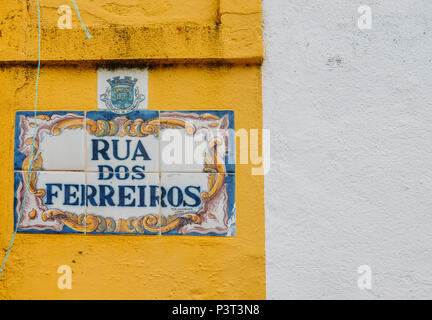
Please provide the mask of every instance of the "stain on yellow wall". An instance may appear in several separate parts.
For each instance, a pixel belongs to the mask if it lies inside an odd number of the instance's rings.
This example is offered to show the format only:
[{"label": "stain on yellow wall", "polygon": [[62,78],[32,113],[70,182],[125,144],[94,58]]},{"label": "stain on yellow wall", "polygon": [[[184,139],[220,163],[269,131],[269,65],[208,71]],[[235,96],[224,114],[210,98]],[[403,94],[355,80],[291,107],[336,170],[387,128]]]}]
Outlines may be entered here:
[{"label": "stain on yellow wall", "polygon": [[[264,180],[262,176],[251,176],[251,165],[237,165],[236,192],[237,220],[237,235],[233,237],[144,236],[45,234],[18,234],[0,284],[0,299],[265,299],[265,265]],[[248,51],[243,45],[238,56],[233,52],[226,56],[211,56],[208,63],[203,57],[204,51],[192,46],[207,40],[193,38],[191,48],[184,48],[182,61],[172,61],[169,55],[164,58],[147,59],[145,54],[152,51],[146,48],[141,55],[136,43],[126,55],[136,55],[135,59],[121,61],[114,56],[116,64],[121,66],[151,64],[149,75],[149,109],[179,110],[230,109],[235,110],[235,128],[262,128],[261,81],[260,50],[242,54]],[[15,112],[19,110],[33,110],[36,67],[27,61],[37,52],[29,53],[31,39],[24,40],[18,36],[16,40],[0,41],[0,78],[0,118],[3,122],[0,131],[0,201],[3,205],[0,211],[0,258],[3,258],[13,232],[13,146]],[[38,102],[38,110],[97,110],[97,64],[101,61],[87,59],[85,52],[73,53],[83,59],[54,62],[55,52],[52,47],[46,56],[42,50],[43,64],[40,75]],[[57,267],[68,264],[72,269],[72,290],[60,290],[57,286]],[[215,6],[215,1],[187,1],[191,5],[206,10]],[[9,37],[20,30],[8,28],[3,15],[0,30]],[[222,40],[224,47],[235,48],[236,37]],[[180,1],[157,1],[161,6],[168,2],[177,6]],[[177,19],[167,15],[167,20],[175,27]],[[134,2],[124,0],[114,2],[120,6]],[[3,58],[7,50],[15,57]],[[110,60],[104,60],[103,64],[111,64]],[[229,13],[231,20],[237,15]],[[80,42],[86,37],[82,32]],[[165,50],[175,53],[175,48]],[[124,48],[115,53],[120,55]],[[100,38],[96,43],[104,43]],[[259,35],[256,41],[262,41]]]}]

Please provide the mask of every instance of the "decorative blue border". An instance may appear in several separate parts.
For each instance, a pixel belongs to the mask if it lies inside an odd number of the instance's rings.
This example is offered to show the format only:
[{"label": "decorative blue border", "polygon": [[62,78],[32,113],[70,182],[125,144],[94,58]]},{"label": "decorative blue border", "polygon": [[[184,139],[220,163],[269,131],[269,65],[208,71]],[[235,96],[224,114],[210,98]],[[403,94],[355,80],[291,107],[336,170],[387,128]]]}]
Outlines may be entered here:
[{"label": "decorative blue border", "polygon": [[[226,176],[224,182],[227,186],[228,200],[228,220],[235,214],[235,134],[231,134],[235,131],[234,111],[230,110],[166,110],[162,111],[152,110],[136,110],[126,114],[120,114],[114,113],[108,110],[96,110],[94,111],[45,111],[37,112],[37,115],[45,115],[49,116],[58,115],[73,114],[94,120],[98,120],[102,119],[111,120],[117,117],[124,116],[132,120],[140,118],[146,121],[153,119],[158,118],[160,113],[165,112],[191,113],[202,114],[211,114],[220,117],[228,115],[229,119],[229,125],[228,129],[232,129],[228,138],[229,147],[229,151],[225,158]],[[22,164],[26,156],[18,150],[20,143],[19,138],[21,134],[20,121],[20,116],[34,117],[34,112],[30,111],[17,111],[15,117],[14,156],[14,227],[15,227],[18,221],[18,215],[16,211],[18,201],[16,194],[20,181],[24,181],[23,178]],[[31,230],[18,228],[18,232],[22,233],[45,234],[84,234],[84,233],[72,229],[65,225],[60,232],[49,230]],[[152,233],[147,231],[141,233],[89,232],[85,234],[94,235],[158,235],[161,233]],[[215,236],[224,237],[228,234],[220,234],[212,233],[204,234],[198,233],[182,234],[178,234],[177,229],[160,235],[200,236]],[[236,221],[230,227],[230,236],[236,236]],[[201,174],[199,173],[190,173],[193,174]],[[161,171],[160,174],[165,173]],[[172,172],[166,172],[167,174]]]}]

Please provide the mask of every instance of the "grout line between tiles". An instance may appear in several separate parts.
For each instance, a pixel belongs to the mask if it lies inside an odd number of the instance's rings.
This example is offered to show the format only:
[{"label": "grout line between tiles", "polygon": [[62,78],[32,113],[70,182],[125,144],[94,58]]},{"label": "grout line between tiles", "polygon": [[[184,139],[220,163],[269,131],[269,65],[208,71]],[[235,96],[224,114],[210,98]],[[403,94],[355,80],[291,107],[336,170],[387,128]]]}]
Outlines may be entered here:
[{"label": "grout line between tiles", "polygon": [[[160,174],[158,175],[167,174],[228,174],[232,175],[237,173],[235,172],[187,172],[177,171],[169,172],[165,171],[151,172],[143,171],[145,172],[140,172],[138,173],[147,174]],[[42,173],[75,173],[94,174],[98,174],[101,172],[97,171],[82,171],[60,170],[40,170],[38,171],[33,171],[31,172]],[[114,173],[123,174],[127,173],[130,174],[135,174],[138,172],[125,171],[126,172],[103,171],[103,173]],[[25,170],[20,169],[22,170],[12,170],[15,172],[25,172]]]},{"label": "grout line between tiles", "polygon": [[[84,220],[84,235],[87,235],[87,213],[88,215],[87,206],[87,173],[85,170],[84,175],[85,175],[84,188],[85,188],[84,195],[84,215],[85,213]],[[86,171],[87,167],[87,118],[87,111],[84,111],[84,122],[83,126],[84,134],[84,151],[85,161],[84,160],[85,168]]]},{"label": "grout line between tiles", "polygon": [[159,233],[160,237],[162,235],[161,231],[162,227],[162,211],[161,204],[162,198],[161,193],[162,189],[161,175],[162,177],[161,170],[162,166],[161,159],[161,147],[160,128],[160,111],[158,111],[159,133],[158,131],[158,156],[159,182],[159,199],[158,204],[159,210],[159,218],[158,216],[160,223],[159,229]]},{"label": "grout line between tiles", "polygon": [[[182,171],[169,172],[165,171],[151,172],[143,171],[145,172],[139,172],[137,173],[148,174],[230,174],[232,175],[237,173],[235,172],[180,172]],[[42,173],[83,173],[98,174],[101,172],[97,171],[78,171],[58,170],[43,170],[39,171],[35,171],[33,172]],[[103,171],[103,173],[115,173],[126,174],[124,173],[133,174],[138,172],[130,172],[132,171],[123,172]],[[26,170],[13,170],[13,172],[26,172]]]}]

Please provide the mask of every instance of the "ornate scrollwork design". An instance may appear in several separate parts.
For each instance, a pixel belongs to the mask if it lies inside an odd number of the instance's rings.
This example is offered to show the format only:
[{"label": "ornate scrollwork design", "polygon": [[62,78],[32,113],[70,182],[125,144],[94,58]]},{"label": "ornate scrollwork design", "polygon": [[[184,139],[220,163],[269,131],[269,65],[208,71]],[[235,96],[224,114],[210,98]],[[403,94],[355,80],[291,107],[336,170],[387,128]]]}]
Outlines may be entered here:
[{"label": "ornate scrollwork design", "polygon": [[[42,221],[59,220],[71,229],[79,232],[114,233],[166,233],[190,223],[201,224],[204,218],[199,214],[191,213],[184,214],[176,213],[168,217],[164,217],[157,214],[153,214],[125,219],[116,220],[111,217],[104,217],[93,214],[76,214],[55,209],[43,210]],[[196,133],[198,129],[193,122],[174,118],[167,118],[153,119],[146,121],[140,118],[132,120],[121,121],[101,119],[95,120],[86,118],[84,125],[83,117],[79,118],[71,118],[56,122],[51,128],[49,133],[54,136],[59,135],[66,130],[81,128],[85,125],[86,130],[91,134],[98,137],[115,136],[145,137],[151,135],[158,136],[162,128],[184,128],[187,134],[192,135]],[[204,172],[209,174],[208,183],[208,192],[201,193],[201,200],[210,201],[222,188],[225,178],[225,167],[218,154],[217,149],[222,143],[219,139],[215,138],[209,141],[208,148],[211,153],[206,156]],[[39,141],[29,137],[25,142],[26,146],[34,145],[32,168],[36,170],[42,170],[43,157],[39,152]],[[37,182],[37,171],[31,171],[30,176],[23,172],[24,182],[29,185],[29,191],[41,198],[47,194],[45,190],[36,188]],[[210,114],[203,114],[198,117],[207,121],[207,125],[211,128],[217,128],[220,117]],[[28,170],[31,156],[30,152],[25,158],[22,165],[22,171]],[[46,121],[52,120],[49,115],[37,115],[38,119]],[[37,212],[34,210],[28,214],[32,220],[37,216]]]}]

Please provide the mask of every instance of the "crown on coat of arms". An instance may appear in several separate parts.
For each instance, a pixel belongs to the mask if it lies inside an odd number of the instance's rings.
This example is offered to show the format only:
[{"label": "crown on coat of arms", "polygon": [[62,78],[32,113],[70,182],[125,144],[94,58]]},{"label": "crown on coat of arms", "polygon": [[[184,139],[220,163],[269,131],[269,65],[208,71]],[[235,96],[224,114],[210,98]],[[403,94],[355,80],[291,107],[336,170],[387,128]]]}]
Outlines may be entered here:
[{"label": "crown on coat of arms", "polygon": [[139,79],[133,78],[129,77],[131,76],[126,76],[123,78],[121,78],[118,76],[115,77],[107,80],[111,87],[116,86],[122,85],[127,86],[134,87],[134,86],[138,80]]}]

